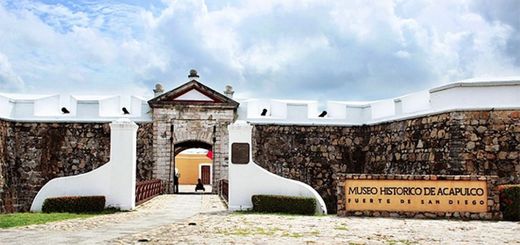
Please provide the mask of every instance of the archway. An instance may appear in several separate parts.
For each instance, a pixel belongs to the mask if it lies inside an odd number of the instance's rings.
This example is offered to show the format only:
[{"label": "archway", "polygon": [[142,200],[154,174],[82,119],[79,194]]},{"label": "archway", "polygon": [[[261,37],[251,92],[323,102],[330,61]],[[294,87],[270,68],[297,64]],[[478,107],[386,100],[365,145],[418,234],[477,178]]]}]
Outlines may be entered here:
[{"label": "archway", "polygon": [[175,144],[174,145],[174,155],[176,156],[183,151],[193,148],[199,148],[207,150],[212,150],[213,146],[209,143],[198,140],[186,140],[188,141],[179,142]]},{"label": "archway", "polygon": [[219,183],[226,181],[228,176],[228,139],[227,126],[235,121],[239,103],[199,82],[197,72],[191,72],[188,82],[170,91],[159,94],[148,102],[152,110],[153,120],[153,156],[154,160],[153,177],[162,181],[165,185],[167,193],[173,193],[173,176],[172,166],[176,155],[186,149],[193,148],[211,149],[213,154],[212,167],[211,171],[212,193],[219,193]]},{"label": "archway", "polygon": [[213,178],[214,174],[213,155],[213,146],[206,142],[198,140],[189,140],[173,144],[173,153],[174,151],[172,168],[173,188],[173,193],[211,193],[212,191]]}]

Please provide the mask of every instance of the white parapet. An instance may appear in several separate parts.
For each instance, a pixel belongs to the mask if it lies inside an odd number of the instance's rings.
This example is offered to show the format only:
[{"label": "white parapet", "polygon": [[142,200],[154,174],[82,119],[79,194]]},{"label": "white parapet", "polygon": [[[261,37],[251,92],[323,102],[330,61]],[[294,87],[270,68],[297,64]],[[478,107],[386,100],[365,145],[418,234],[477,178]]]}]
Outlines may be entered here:
[{"label": "white parapet", "polygon": [[130,210],[135,207],[136,143],[137,130],[138,126],[133,122],[125,118],[114,121],[110,124],[111,132],[110,161],[99,168],[83,174],[52,179],[42,187],[36,196],[31,206],[31,211],[41,211],[44,200],[51,197],[72,196],[90,196],[97,195],[106,197],[106,207],[118,207],[123,210]]},{"label": "white parapet", "polygon": [[520,79],[504,79],[504,81],[482,81],[476,80],[469,82],[464,81],[441,86],[430,90],[431,104],[432,109],[437,110],[467,109],[516,108],[520,107]]},{"label": "white parapet", "polygon": [[0,118],[10,118],[11,116],[14,105],[14,104],[10,98],[0,94]]},{"label": "white parapet", "polygon": [[[274,174],[266,170],[253,162],[252,157],[251,138],[252,140],[252,125],[242,121],[238,121],[228,126],[229,134],[229,151],[230,155],[229,174],[229,203],[228,205],[230,210],[246,210],[252,208],[252,196],[260,194],[269,195],[284,195],[295,196],[312,197],[316,199],[318,213],[326,214],[327,210],[324,202],[320,195],[310,186],[302,182],[285,178]],[[249,146],[248,152],[249,160],[247,164],[233,164],[232,147],[233,143],[247,143]]]}]

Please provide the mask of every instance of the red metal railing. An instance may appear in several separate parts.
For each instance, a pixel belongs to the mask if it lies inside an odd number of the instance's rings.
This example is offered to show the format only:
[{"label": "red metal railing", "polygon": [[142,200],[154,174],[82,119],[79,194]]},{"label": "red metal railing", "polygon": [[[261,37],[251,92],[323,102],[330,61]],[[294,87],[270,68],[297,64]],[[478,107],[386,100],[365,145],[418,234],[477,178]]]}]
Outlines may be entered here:
[{"label": "red metal railing", "polygon": [[163,193],[163,186],[161,182],[161,180],[157,179],[153,180],[151,180],[141,181],[136,183],[136,205],[139,205],[149,200],[154,197]]},{"label": "red metal railing", "polygon": [[224,179],[221,179],[219,183],[219,194],[223,200],[227,203],[229,200],[228,194],[229,186],[228,180]]}]

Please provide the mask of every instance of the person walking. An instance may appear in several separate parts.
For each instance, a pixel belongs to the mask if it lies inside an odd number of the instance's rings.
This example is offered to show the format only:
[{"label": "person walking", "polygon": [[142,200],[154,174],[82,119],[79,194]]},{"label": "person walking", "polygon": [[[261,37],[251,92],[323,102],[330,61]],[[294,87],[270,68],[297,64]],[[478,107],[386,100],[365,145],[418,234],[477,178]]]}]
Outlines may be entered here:
[{"label": "person walking", "polygon": [[178,172],[176,172],[174,176],[174,192],[175,194],[179,193],[179,183],[180,173]]}]

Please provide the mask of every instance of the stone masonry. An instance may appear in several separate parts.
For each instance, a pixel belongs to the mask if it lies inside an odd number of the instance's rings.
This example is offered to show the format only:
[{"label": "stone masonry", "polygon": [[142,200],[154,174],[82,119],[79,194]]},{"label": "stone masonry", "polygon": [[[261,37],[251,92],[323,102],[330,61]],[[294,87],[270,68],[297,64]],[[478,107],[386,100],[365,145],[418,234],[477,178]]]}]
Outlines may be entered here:
[{"label": "stone masonry", "polygon": [[3,187],[5,185],[7,177],[6,174],[8,166],[7,155],[7,139],[8,131],[10,128],[10,123],[5,121],[0,120],[0,213],[4,211],[5,211],[5,204],[6,202],[3,197],[4,196],[4,192]]},{"label": "stone masonry", "polygon": [[[152,109],[153,127],[154,171],[154,178],[164,180],[167,192],[173,192],[172,183],[174,178],[173,157],[181,151],[175,149],[202,148],[213,151],[212,178],[212,191],[217,194],[220,180],[227,179],[228,159],[228,138],[227,125],[231,124],[236,118],[236,113],[239,103],[224,95],[198,82],[198,76],[196,70],[191,70],[188,77],[190,81],[166,93],[158,94],[152,99],[148,103]],[[183,96],[190,93],[197,95],[189,98]]]},{"label": "stone masonry", "polygon": [[[0,121],[0,212],[25,211],[29,209],[34,197],[44,184],[53,178],[81,174],[99,167],[109,161],[110,147],[110,129],[108,123],[29,123]],[[137,151],[137,180],[151,179],[153,162],[152,155],[152,123],[141,124],[138,130]]]},{"label": "stone masonry", "polygon": [[136,181],[149,180],[153,179],[153,169],[154,165],[153,152],[153,123],[140,123],[137,133],[137,158]]},{"label": "stone masonry", "polygon": [[[217,192],[218,180],[223,179],[227,179],[228,153],[228,136],[227,127],[234,119],[234,110],[224,110],[217,108],[207,108],[194,105],[196,106],[176,106],[169,108],[155,108],[153,114],[154,119],[153,128],[153,146],[156,164],[154,166],[154,177],[166,181],[172,181],[172,177],[169,173],[171,161],[171,125],[174,124],[174,133],[173,142],[174,146],[182,142],[191,141],[199,142],[206,145],[211,145],[213,149],[213,176],[212,180],[213,186],[213,190]],[[215,134],[212,132],[215,125]]]},{"label": "stone masonry", "polygon": [[336,212],[336,180],[339,173],[431,175],[498,175],[497,183],[520,183],[520,111],[508,110],[497,110],[493,111],[456,111],[372,125],[354,126],[306,126],[284,125],[255,125],[253,132],[253,157],[258,164],[276,174],[304,182],[315,188],[325,201],[329,212]]}]

